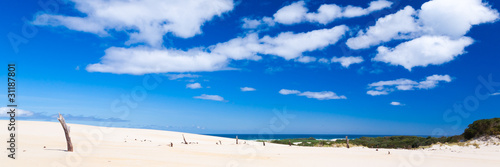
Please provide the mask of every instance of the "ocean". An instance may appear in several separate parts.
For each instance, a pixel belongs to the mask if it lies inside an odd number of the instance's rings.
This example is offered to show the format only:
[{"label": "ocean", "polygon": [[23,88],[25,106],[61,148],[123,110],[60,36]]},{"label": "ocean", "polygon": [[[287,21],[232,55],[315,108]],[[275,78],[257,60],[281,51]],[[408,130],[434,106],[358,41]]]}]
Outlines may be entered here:
[{"label": "ocean", "polygon": [[[354,135],[332,134],[272,134],[274,135],[266,134],[215,134],[205,134],[207,135],[221,137],[232,138],[236,138],[237,135],[239,139],[248,140],[272,140],[289,139],[304,138],[308,138],[312,137],[316,139],[324,140],[341,139],[345,139],[346,135],[350,139],[354,139],[362,137],[378,137],[391,136],[395,136],[393,135]],[[428,137],[426,136],[420,136],[423,137]]]}]

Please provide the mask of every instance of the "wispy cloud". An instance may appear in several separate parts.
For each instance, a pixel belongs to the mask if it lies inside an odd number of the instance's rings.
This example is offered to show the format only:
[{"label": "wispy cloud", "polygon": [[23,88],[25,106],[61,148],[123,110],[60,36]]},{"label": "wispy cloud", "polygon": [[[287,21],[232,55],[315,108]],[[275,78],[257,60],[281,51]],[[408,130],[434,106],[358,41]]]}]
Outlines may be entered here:
[{"label": "wispy cloud", "polygon": [[168,74],[166,75],[169,79],[170,80],[175,80],[185,78],[196,78],[200,77],[200,75],[186,74]]},{"label": "wispy cloud", "polygon": [[245,92],[250,91],[256,91],[256,89],[251,87],[241,87],[241,89],[240,87],[241,91]]},{"label": "wispy cloud", "polygon": [[491,96],[495,96],[500,95],[500,92],[495,92],[497,93],[492,93]]},{"label": "wispy cloud", "polygon": [[282,89],[278,92],[283,95],[295,94],[299,94],[301,92],[297,90]]},{"label": "wispy cloud", "polygon": [[424,80],[418,82],[404,78],[394,80],[386,81],[381,81],[373,83],[372,83],[368,85],[371,90],[367,91],[367,94],[374,96],[381,95],[386,95],[390,93],[391,92],[398,90],[405,91],[419,89],[431,89],[437,86],[439,82],[451,82],[452,78],[448,75],[431,75],[433,76],[429,76]]},{"label": "wispy cloud", "polygon": [[352,57],[333,57],[331,60],[332,63],[340,63],[343,67],[348,68],[350,65],[355,64],[361,63],[365,60],[363,58],[359,56],[358,57],[354,57],[350,56]]},{"label": "wispy cloud", "polygon": [[218,95],[213,95],[201,94],[203,95],[193,97],[193,98],[198,99],[208,100],[219,101],[225,101],[224,98]]},{"label": "wispy cloud", "polygon": [[404,106],[404,104],[401,104],[403,103],[393,101],[393,102],[390,103],[390,105],[397,106]]},{"label": "wispy cloud", "polygon": [[294,94],[298,96],[304,96],[308,98],[312,98],[320,100],[324,100],[341,99],[347,99],[346,96],[342,95],[340,96],[335,93],[330,91],[312,92],[311,91],[301,92],[297,90],[294,90],[282,89],[278,92],[283,95],[287,95]]},{"label": "wispy cloud", "polygon": [[[22,120],[41,120],[52,121],[57,120],[58,115],[56,114],[49,114],[18,109],[16,107],[16,117],[17,117]],[[71,121],[80,121],[101,122],[130,122],[127,120],[122,120],[124,119],[109,117],[111,118],[102,118],[94,116],[75,115],[71,114],[62,114],[66,120]],[[5,117],[10,117],[10,115],[6,113],[12,108],[5,107],[1,107],[0,110],[0,118]]]},{"label": "wispy cloud", "polygon": [[20,109],[16,108],[2,107],[0,109],[0,117],[10,117],[10,114],[7,114],[7,112],[11,112],[9,111],[14,110],[15,112],[15,116],[18,117],[28,117],[33,116],[34,113],[30,111]]}]

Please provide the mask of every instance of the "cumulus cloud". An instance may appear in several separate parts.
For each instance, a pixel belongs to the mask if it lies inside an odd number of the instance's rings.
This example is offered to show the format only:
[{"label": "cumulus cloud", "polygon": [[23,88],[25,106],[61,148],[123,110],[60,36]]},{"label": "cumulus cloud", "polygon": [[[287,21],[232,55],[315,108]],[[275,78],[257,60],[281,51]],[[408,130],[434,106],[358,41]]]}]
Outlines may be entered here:
[{"label": "cumulus cloud", "polygon": [[103,72],[119,74],[127,74],[140,75],[150,73],[183,72],[215,71],[227,69],[228,59],[226,56],[215,54],[211,54],[200,49],[193,49],[186,51],[171,49],[159,49],[144,47],[123,48],[111,47],[105,51],[105,56],[101,58],[101,63],[91,64],[86,67],[86,70],[90,72]]},{"label": "cumulus cloud", "polygon": [[260,55],[273,55],[281,57],[287,60],[293,59],[302,56],[302,53],[321,49],[329,45],[335,44],[345,33],[349,29],[345,24],[328,29],[322,29],[301,33],[284,32],[279,34],[275,37],[267,36],[259,39],[257,34],[253,33],[244,37],[240,37],[221,43],[211,46],[205,49],[201,48],[193,48],[186,51],[174,49],[142,47],[123,48],[115,47],[111,47],[105,51],[105,56],[101,58],[101,62],[88,65],[86,69],[90,72],[106,72],[118,74],[129,74],[140,75],[150,73],[183,72],[193,72],[210,71],[229,70],[228,63],[233,60],[261,60]]},{"label": "cumulus cloud", "polygon": [[274,19],[273,20],[278,23],[288,25],[300,23],[305,22],[315,23],[326,24],[330,23],[337,19],[342,18],[348,18],[364,16],[369,14],[372,12],[387,8],[391,6],[393,3],[385,0],[377,0],[370,3],[368,8],[364,8],[355,6],[350,6],[342,7],[335,4],[324,4],[319,7],[316,12],[308,12],[308,9],[305,7],[306,3],[302,1],[295,2],[280,9],[273,15]]},{"label": "cumulus cloud", "polygon": [[219,101],[224,101],[224,98],[218,95],[213,95],[201,94],[203,95],[193,97],[193,98],[198,99],[208,100]]},{"label": "cumulus cloud", "polygon": [[473,39],[463,36],[475,25],[494,22],[498,20],[499,14],[497,10],[491,8],[488,4],[484,3],[480,0],[463,0],[459,1],[451,0],[432,0],[423,4],[420,10],[414,10],[412,7],[408,6],[396,13],[378,19],[375,25],[359,32],[358,35],[347,40],[346,44],[352,49],[363,49],[378,45],[382,43],[400,39],[409,39],[410,41],[403,42],[394,48],[388,48],[384,46],[379,46],[377,56],[374,60],[402,66],[409,70],[414,67],[418,66],[425,67],[429,65],[439,65],[453,60],[455,57],[464,53],[464,48],[472,44]]},{"label": "cumulus cloud", "polygon": [[251,87],[241,87],[241,89],[240,87],[241,91],[245,92],[250,91],[256,91],[256,89]]},{"label": "cumulus cloud", "polygon": [[390,103],[391,105],[396,106],[403,106],[404,104],[399,103],[401,102],[396,102],[394,101]]},{"label": "cumulus cloud", "polygon": [[33,22],[35,25],[58,26],[62,26],[72,30],[87,32],[96,34],[102,36],[108,36],[110,31],[126,31],[130,38],[126,43],[128,44],[141,43],[146,43],[152,46],[161,46],[163,42],[163,36],[168,33],[183,38],[189,38],[201,33],[201,26],[206,22],[211,20],[216,16],[221,16],[222,14],[233,10],[234,4],[232,0],[147,0],[125,1],[93,0],[91,1],[85,0],[70,0],[75,4],[75,8],[84,15],[83,17],[75,16],[69,16],[50,14],[41,14],[36,16]]},{"label": "cumulus cloud", "polygon": [[275,21],[282,24],[293,24],[302,22],[302,21],[308,10],[305,6],[305,2],[303,1],[299,1],[297,2],[296,2],[281,8],[273,15]]},{"label": "cumulus cloud", "polygon": [[413,7],[408,6],[394,14],[388,15],[377,20],[376,25],[368,27],[366,31],[360,31],[357,36],[349,39],[346,44],[352,49],[363,49],[396,39],[415,37],[422,35],[447,36],[455,39],[464,36],[470,30],[472,26],[484,23],[494,22],[498,20],[499,16],[498,12],[487,5],[480,0],[463,0],[459,1],[449,0],[433,0],[423,4],[420,10],[416,11]]},{"label": "cumulus cloud", "polygon": [[426,77],[426,79],[419,82],[404,78],[393,80],[385,81],[381,81],[369,84],[368,87],[371,90],[367,91],[367,94],[374,96],[382,95],[386,95],[392,92],[397,91],[404,91],[420,89],[431,89],[437,87],[440,82],[447,82],[447,83],[452,81],[451,77],[448,75],[438,75],[437,74],[430,76]]},{"label": "cumulus cloud", "polygon": [[190,83],[192,84],[188,84],[187,83],[186,88],[194,89],[198,89],[202,88],[201,84],[199,83]]},{"label": "cumulus cloud", "polygon": [[454,0],[433,0],[423,4],[419,13],[419,18],[428,32],[428,33],[438,35],[446,35],[451,37],[458,38],[466,34],[471,28],[474,25],[493,22],[498,20],[499,16],[498,11],[493,9],[487,4],[482,2],[482,0],[462,0],[458,1]]},{"label": "cumulus cloud", "polygon": [[287,32],[281,33],[276,37],[264,36],[261,40],[264,44],[264,49],[262,52],[263,54],[276,55],[284,58],[287,60],[293,59],[301,56],[303,52],[316,50],[321,49],[329,45],[335,44],[338,40],[342,38],[345,33],[348,29],[348,27],[344,25],[340,25],[329,29],[324,29],[314,30],[309,32],[303,33],[299,33],[295,34],[291,32]]},{"label": "cumulus cloud", "polygon": [[370,26],[366,31],[361,30],[356,37],[349,38],[346,43],[349,48],[354,49],[361,49],[380,44],[381,43],[390,41],[396,38],[404,38],[405,34],[407,36],[412,33],[418,30],[418,24],[414,19],[415,11],[412,7],[408,6],[394,14],[391,14],[377,20],[376,24],[374,26]]},{"label": "cumulus cloud", "polygon": [[297,90],[294,90],[282,89],[278,92],[283,95],[287,95],[294,94],[298,96],[304,96],[308,98],[312,98],[320,100],[324,100],[339,99],[347,99],[346,96],[342,95],[340,96],[335,93],[330,91],[312,92],[308,91],[304,92],[301,92]]},{"label": "cumulus cloud", "polygon": [[463,54],[465,48],[473,43],[473,39],[468,37],[464,37],[454,40],[447,36],[423,36],[401,44],[400,44],[394,48],[388,48],[381,45],[377,50],[378,52],[376,56],[373,60],[388,63],[394,65],[400,65],[407,69],[411,71],[412,67],[420,66],[425,67],[429,65],[439,65],[453,60],[457,56]]},{"label": "cumulus cloud", "polygon": [[330,62],[339,63],[344,67],[347,68],[351,65],[353,64],[357,64],[362,62],[364,61],[362,57],[358,56],[359,57],[354,57],[350,56],[352,57],[334,57],[330,60],[332,61]]},{"label": "cumulus cloud", "polygon": [[33,115],[34,115],[34,113],[30,111],[14,108],[6,107],[5,107],[0,107],[0,117],[11,117],[9,116],[11,115],[6,113],[11,111],[11,109],[15,110],[15,116],[18,117],[29,117]]}]

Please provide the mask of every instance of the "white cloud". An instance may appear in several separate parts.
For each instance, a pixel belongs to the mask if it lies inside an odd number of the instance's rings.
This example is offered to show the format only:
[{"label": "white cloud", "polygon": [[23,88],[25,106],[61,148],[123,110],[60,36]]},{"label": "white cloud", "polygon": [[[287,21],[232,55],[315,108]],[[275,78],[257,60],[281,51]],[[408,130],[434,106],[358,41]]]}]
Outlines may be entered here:
[{"label": "white cloud", "polygon": [[354,49],[361,49],[380,44],[380,43],[390,41],[396,38],[403,38],[409,34],[418,30],[418,26],[413,17],[415,15],[415,11],[412,7],[408,6],[394,14],[391,14],[377,20],[376,24],[367,28],[366,32],[360,31],[356,37],[349,38],[346,43],[349,48]]},{"label": "white cloud", "polygon": [[271,27],[275,25],[275,21],[270,17],[264,17],[261,19],[255,19],[243,18],[242,21],[243,23],[242,28],[247,29],[251,29],[264,28]]},{"label": "white cloud", "polygon": [[456,40],[451,39],[446,36],[422,36],[422,37],[414,39],[410,41],[400,44],[394,48],[389,48],[381,46],[377,49],[378,53],[373,60],[392,64],[393,65],[400,65],[407,69],[411,71],[412,67],[420,66],[425,67],[429,65],[439,65],[453,60],[455,57],[464,53],[464,48],[472,44],[474,40],[468,37],[463,37]]},{"label": "white cloud", "polygon": [[315,62],[316,60],[316,58],[315,57],[307,56],[302,56],[296,59],[296,61],[303,63],[308,63]]},{"label": "white cloud", "polygon": [[357,36],[347,40],[346,44],[352,49],[360,49],[367,48],[397,39],[411,39],[402,43],[392,49],[382,46],[378,48],[379,53],[374,60],[402,66],[409,70],[413,67],[417,66],[438,65],[451,61],[457,56],[464,53],[464,48],[472,44],[474,39],[463,36],[475,25],[485,23],[489,23],[497,21],[499,17],[499,12],[480,0],[432,0],[423,4],[420,10],[415,11],[414,9],[408,6],[394,14],[388,15],[378,20],[375,25],[368,28],[364,31],[360,31]]},{"label": "white cloud", "polygon": [[344,25],[340,25],[329,29],[322,29],[310,31],[310,32],[294,34],[291,32],[287,32],[281,33],[276,37],[264,36],[261,40],[264,44],[265,49],[261,52],[264,54],[276,55],[284,58],[287,60],[293,59],[302,56],[303,52],[316,50],[321,49],[329,45],[335,44],[338,40],[342,38],[345,33],[348,29],[348,27]]},{"label": "white cloud", "polygon": [[369,7],[365,9],[360,7],[353,6],[349,6],[345,7],[343,13],[343,17],[347,17],[347,18],[363,16],[367,15],[372,12],[380,10],[386,8],[390,7],[392,4],[392,2],[384,0],[376,0],[378,1],[374,1],[370,2]]},{"label": "white cloud", "polygon": [[243,38],[241,37],[235,38],[223,43],[221,43],[208,47],[211,49],[211,53],[219,55],[223,55],[226,57],[236,60],[250,59],[251,60],[259,60],[262,58],[256,54],[259,53],[264,49],[264,47],[259,40],[258,36],[256,33],[252,33]]},{"label": "white cloud", "polygon": [[430,76],[426,77],[426,79],[419,82],[418,82],[404,78],[393,80],[385,81],[381,81],[369,84],[368,87],[372,90],[367,91],[367,94],[374,96],[381,95],[385,95],[389,94],[389,93],[397,90],[401,91],[405,91],[419,89],[431,89],[437,87],[437,85],[441,82],[451,82],[452,80],[450,76],[448,75],[438,75],[437,74]]},{"label": "white cloud", "polygon": [[394,101],[390,103],[391,105],[396,106],[403,106],[404,104],[399,103],[401,102],[396,102]]},{"label": "white cloud", "polygon": [[241,91],[245,92],[250,91],[256,91],[256,89],[251,87],[241,87],[241,89],[240,87]]},{"label": "white cloud", "polygon": [[323,100],[340,99],[348,99],[343,95],[339,96],[335,93],[330,91],[314,92],[307,91],[299,94],[297,95],[299,96],[306,96],[308,98],[314,98],[319,100]]},{"label": "white cloud", "polygon": [[125,1],[93,0],[91,1],[85,0],[70,0],[73,1],[77,10],[86,16],[81,17],[46,14],[37,15],[33,23],[36,25],[63,26],[72,30],[87,32],[96,34],[102,36],[108,36],[110,31],[126,31],[130,38],[127,44],[142,43],[146,43],[152,46],[161,46],[164,34],[171,33],[178,37],[185,38],[189,38],[201,33],[201,27],[205,22],[209,21],[213,18],[229,11],[233,10],[234,4],[232,0],[147,0]]},{"label": "white cloud", "polygon": [[352,57],[343,57],[337,58],[339,57],[333,57],[331,60],[331,62],[340,63],[343,67],[347,68],[351,65],[353,64],[357,64],[362,62],[364,61],[362,57],[358,56],[359,57],[354,57],[350,56]]},{"label": "white cloud", "polygon": [[193,48],[186,51],[182,50],[173,49],[142,47],[125,48],[111,47],[105,51],[105,56],[101,58],[101,62],[88,65],[86,69],[90,72],[106,72],[118,74],[127,74],[140,75],[150,73],[183,72],[191,72],[212,71],[227,70],[232,68],[227,67],[231,60],[259,60],[262,58],[257,54],[275,55],[290,60],[302,56],[303,52],[318,50],[330,45],[334,44],[342,37],[349,27],[342,25],[327,29],[314,30],[309,32],[295,34],[291,32],[284,32],[275,37],[266,36],[260,39],[256,33],[249,34],[245,37],[238,37],[226,42],[210,46],[206,49],[200,48]]},{"label": "white cloud", "polygon": [[186,88],[194,89],[197,89],[202,88],[201,84],[199,83],[190,83],[192,84],[188,84],[187,83]]},{"label": "white cloud", "polygon": [[305,20],[303,21],[308,21],[314,23],[327,24],[338,18],[341,18],[343,13],[342,12],[342,8],[334,4],[324,4],[319,7],[317,12],[315,13],[307,13],[305,16]]},{"label": "white cloud", "polygon": [[499,13],[481,0],[433,0],[423,4],[419,13],[420,20],[427,29],[426,29],[430,34],[439,35],[446,35],[451,37],[458,38],[466,34],[470,30],[473,25],[475,25],[497,21],[499,17]]},{"label": "white cloud", "polygon": [[170,49],[156,49],[144,47],[124,48],[111,47],[105,51],[105,56],[101,58],[101,63],[91,64],[86,67],[87,71],[92,72],[106,72],[118,74],[127,74],[140,75],[148,73],[184,72],[214,71],[227,69],[228,59],[226,56],[208,53],[199,49],[193,49],[185,51]]},{"label": "white cloud", "polygon": [[298,94],[301,92],[297,90],[295,90],[282,89],[278,92],[283,95]]},{"label": "white cloud", "polygon": [[[34,113],[30,111],[19,109],[15,108],[15,116],[18,117],[28,117],[33,115]],[[6,107],[0,107],[0,117],[10,117],[10,114],[7,114],[8,111],[9,113],[11,109],[12,109],[14,108]]]},{"label": "white cloud", "polygon": [[273,16],[273,18],[269,17],[264,17],[260,20],[243,18],[244,23],[242,27],[246,29],[253,29],[258,28],[263,26],[263,25],[271,27],[278,23],[282,24],[289,25],[306,22],[317,23],[325,25],[332,22],[337,19],[342,18],[348,18],[364,16],[369,14],[372,12],[384,9],[390,7],[392,4],[392,2],[385,0],[377,0],[370,3],[368,8],[363,8],[354,6],[350,6],[342,7],[335,4],[323,4],[318,8],[316,12],[308,12],[308,8],[306,8],[306,3],[303,1],[298,1],[291,4],[283,7],[276,12]]},{"label": "white cloud", "polygon": [[243,23],[242,28],[249,29],[254,29],[258,27],[262,24],[262,21],[260,20],[245,18],[242,19]]},{"label": "white cloud", "polygon": [[346,44],[352,49],[363,49],[396,39],[413,38],[423,35],[442,36],[448,36],[454,39],[464,36],[470,29],[474,25],[485,23],[494,22],[498,20],[499,16],[498,12],[479,0],[463,0],[459,1],[453,0],[433,0],[423,4],[420,10],[415,11],[412,7],[408,6],[394,14],[391,14],[377,20],[376,25],[368,27],[365,32],[360,31],[357,36],[349,39]]},{"label": "white cloud", "polygon": [[273,15],[274,17],[274,21],[275,21],[282,24],[288,24],[288,25],[302,22],[308,10],[305,6],[305,2],[303,1],[300,1],[293,3],[284,7],[280,9]]},{"label": "white cloud", "polygon": [[331,62],[327,59],[325,58],[321,58],[317,60],[319,61],[317,62],[327,64]]},{"label": "white cloud", "polygon": [[335,93],[330,91],[314,92],[307,91],[305,92],[301,92],[297,90],[294,90],[282,89],[278,92],[283,95],[287,95],[294,94],[298,96],[304,96],[308,98],[314,98],[319,100],[323,100],[340,99],[348,99],[343,95],[339,96]]},{"label": "white cloud", "polygon": [[500,95],[500,92],[495,92],[497,93],[492,93],[491,96],[495,96]]},{"label": "white cloud", "polygon": [[219,101],[224,101],[224,98],[218,95],[213,95],[201,94],[203,95],[193,97],[193,98],[198,99],[208,100]]},{"label": "white cloud", "polygon": [[170,80],[175,80],[183,78],[196,78],[200,77],[200,75],[186,74],[168,74],[166,75],[169,79]]},{"label": "white cloud", "polygon": [[366,92],[368,93],[367,94],[374,96],[382,95],[386,95],[389,93],[386,91],[380,91],[370,90]]}]

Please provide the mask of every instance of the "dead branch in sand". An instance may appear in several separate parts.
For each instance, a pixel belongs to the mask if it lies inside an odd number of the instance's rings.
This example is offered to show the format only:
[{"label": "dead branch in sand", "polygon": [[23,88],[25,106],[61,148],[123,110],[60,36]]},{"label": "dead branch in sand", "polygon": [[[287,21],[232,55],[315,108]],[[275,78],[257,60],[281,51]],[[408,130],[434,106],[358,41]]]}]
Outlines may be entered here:
[{"label": "dead branch in sand", "polygon": [[184,142],[184,144],[188,144],[188,143],[185,138],[184,135],[185,134],[182,134]]},{"label": "dead branch in sand", "polygon": [[70,136],[69,135],[70,131],[69,126],[67,126],[65,121],[62,115],[59,112],[59,116],[58,119],[62,126],[66,137],[67,147],[67,151],[69,152],[73,152],[73,147]]}]

